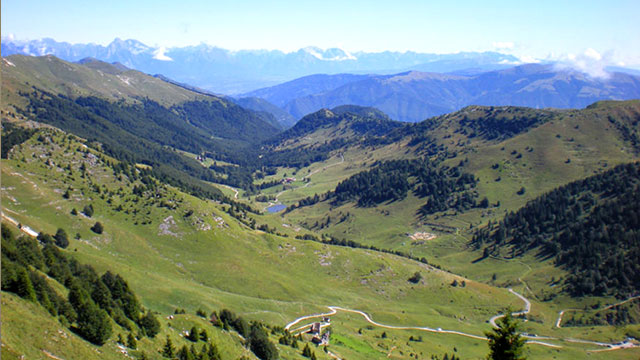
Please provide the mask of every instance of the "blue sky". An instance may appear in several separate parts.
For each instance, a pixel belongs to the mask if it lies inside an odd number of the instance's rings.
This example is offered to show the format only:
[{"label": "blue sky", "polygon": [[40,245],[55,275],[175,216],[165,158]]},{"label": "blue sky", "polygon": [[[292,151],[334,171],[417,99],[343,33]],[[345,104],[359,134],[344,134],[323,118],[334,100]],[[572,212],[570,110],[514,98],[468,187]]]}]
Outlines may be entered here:
[{"label": "blue sky", "polygon": [[105,45],[117,37],[137,39],[148,45],[170,47],[205,43],[229,49],[276,49],[291,51],[308,46],[339,47],[349,51],[411,51],[437,53],[496,50],[527,58],[578,59],[582,58],[629,66],[640,66],[640,0],[579,1],[546,0],[528,1],[410,1],[406,0],[384,1],[371,0],[365,1],[334,0],[312,1],[270,1],[248,0],[205,1],[121,0],[103,1],[71,0],[2,0],[1,24],[2,36],[25,40],[48,37],[73,43],[92,42]]}]

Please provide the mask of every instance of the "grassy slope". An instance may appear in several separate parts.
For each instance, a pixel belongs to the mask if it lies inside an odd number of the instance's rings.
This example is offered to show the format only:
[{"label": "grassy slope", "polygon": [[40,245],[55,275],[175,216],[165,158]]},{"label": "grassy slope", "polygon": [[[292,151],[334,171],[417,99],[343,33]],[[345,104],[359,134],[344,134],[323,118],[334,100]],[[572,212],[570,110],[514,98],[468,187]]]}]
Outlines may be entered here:
[{"label": "grassy slope", "polygon": [[20,104],[22,100],[16,95],[16,91],[30,91],[31,86],[56,94],[61,94],[74,98],[80,96],[96,96],[112,100],[124,99],[131,102],[136,97],[147,97],[165,106],[169,106],[186,101],[206,98],[215,100],[215,97],[202,95],[134,70],[121,71],[109,64],[98,62],[91,65],[85,65],[67,62],[52,56],[36,57],[16,55],[3,58],[1,65],[3,89],[2,102],[5,106],[13,104]]},{"label": "grassy slope", "polygon": [[[530,328],[539,332],[548,331],[566,335],[572,333],[585,337],[612,338],[637,331],[638,326],[618,328],[614,327],[553,329],[558,311],[573,307],[581,308],[599,302],[612,303],[615,299],[573,299],[560,294],[549,279],[561,279],[565,273],[550,262],[529,256],[513,261],[489,259],[473,263],[481,254],[466,247],[473,230],[470,226],[478,226],[491,219],[498,219],[507,211],[515,210],[531,199],[558,186],[607,169],[620,163],[637,160],[630,143],[623,140],[620,133],[606,118],[610,114],[630,124],[638,113],[639,101],[600,103],[586,110],[560,112],[554,119],[528,132],[503,141],[490,141],[466,138],[450,125],[437,128],[433,134],[458,155],[446,162],[453,165],[467,159],[465,169],[480,178],[478,189],[481,198],[486,195],[492,204],[500,200],[500,207],[458,214],[451,211],[434,215],[426,219],[418,219],[415,214],[422,201],[411,195],[401,202],[383,204],[374,208],[356,208],[350,203],[334,209],[328,202],[300,209],[286,215],[280,222],[313,226],[316,221],[323,223],[329,215],[333,220],[329,227],[314,230],[332,234],[339,237],[387,248],[402,250],[415,256],[426,256],[429,260],[462,275],[499,286],[512,286],[533,299],[535,303],[533,313],[542,323],[529,323]],[[362,160],[366,158],[364,149],[351,148],[352,156],[345,155],[345,163],[330,169],[325,169],[311,176],[311,183],[305,188],[284,192],[279,198],[288,206],[301,198],[331,189],[341,180],[367,166]],[[378,159],[389,158],[381,154],[397,157],[409,156],[401,145],[394,144],[394,150],[387,147],[367,151],[368,155]],[[438,235],[437,239],[426,242],[411,241],[407,235],[417,231],[427,231]],[[431,226],[432,222],[458,228],[458,232],[443,232],[444,228]],[[335,221],[348,212],[351,216],[345,222]],[[526,187],[526,193],[521,196],[515,194],[520,187]],[[553,294],[557,296],[552,302],[544,300]],[[301,169],[297,173],[307,173],[309,169]],[[490,281],[494,273],[497,277],[496,282]]]},{"label": "grassy slope", "polygon": [[[606,120],[609,113],[631,122],[640,111],[640,101],[631,101],[616,103],[603,103],[590,109],[558,112],[552,120],[524,133],[502,141],[490,141],[479,138],[469,138],[457,131],[461,113],[442,118],[442,123],[428,134],[456,155],[444,163],[452,166],[466,160],[464,169],[479,178],[478,189],[479,199],[486,196],[493,205],[500,200],[500,207],[472,210],[461,214],[450,211],[436,214],[420,220],[415,213],[423,201],[412,196],[400,202],[384,204],[372,209],[355,208],[351,203],[333,209],[330,204],[322,203],[295,211],[287,216],[287,220],[313,224],[329,216],[336,218],[348,212],[353,215],[348,221],[338,224],[334,223],[321,231],[363,242],[398,249],[414,249],[419,255],[421,250],[408,247],[405,234],[423,230],[432,231],[428,225],[434,223],[458,228],[465,237],[464,229],[485,223],[490,219],[498,219],[507,211],[513,211],[539,195],[556,187],[607,169],[620,163],[637,160],[637,156],[629,143],[622,140],[620,132]],[[345,164],[311,175],[311,183],[307,187],[283,193],[279,198],[288,206],[303,197],[333,189],[341,180],[367,167],[376,160],[411,157],[414,149],[403,146],[403,141],[373,150],[365,150],[355,147],[345,152]],[[522,186],[527,190],[523,196],[515,194]],[[424,255],[440,255],[425,249]],[[300,169],[298,173],[306,174],[310,169]],[[323,141],[318,131],[318,142]]]},{"label": "grassy slope", "polygon": [[[395,256],[354,249],[335,247],[269,235],[243,227],[223,212],[224,205],[204,202],[167,188],[161,191],[162,199],[176,207],[172,210],[159,206],[160,200],[135,201],[130,193],[130,184],[126,178],[118,181],[99,159],[85,178],[80,178],[80,163],[87,160],[79,144],[57,133],[51,133],[47,144],[40,143],[34,138],[13,151],[12,159],[2,163],[4,210],[11,216],[33,228],[51,233],[58,227],[64,227],[70,235],[80,233],[81,241],[73,240],[69,249],[83,261],[92,263],[98,270],[115,269],[128,280],[145,305],[165,316],[179,306],[193,313],[198,307],[209,310],[227,307],[248,318],[283,325],[297,316],[324,311],[327,304],[366,310],[382,323],[439,327],[479,334],[488,329],[487,319],[508,304],[518,309],[522,302],[504,290],[468,280],[465,289],[448,286],[456,277]],[[424,334],[425,338],[436,338],[418,345],[424,354],[460,346],[460,351],[478,358],[485,352],[483,341],[463,340],[457,336]],[[93,219],[69,215],[72,208],[80,209],[91,201],[96,211]],[[416,271],[422,272],[426,279],[414,287],[405,280]],[[113,194],[103,199],[88,186],[90,180],[102,185],[101,194],[112,190]],[[99,236],[88,229],[96,220],[105,224],[105,233]],[[162,235],[158,225],[167,222],[170,231],[179,235]],[[71,184],[74,189],[70,200],[62,199],[61,194]],[[622,331],[607,330],[607,337],[620,338]],[[349,329],[336,334],[345,338],[356,336]],[[225,222],[220,228],[213,218],[219,216]],[[369,342],[376,341],[373,333],[364,338]],[[408,337],[409,332],[398,331],[398,337]],[[563,329],[564,334],[577,334],[573,329]],[[63,167],[72,163],[72,175]],[[187,218],[182,216],[191,209],[195,213]],[[123,211],[114,211],[118,203],[123,206]],[[381,349],[375,349],[379,356],[387,354]],[[5,333],[16,332],[10,325]],[[45,165],[46,157],[55,165]],[[176,225],[166,219],[172,215]],[[265,216],[258,219],[272,219],[276,216]]]}]

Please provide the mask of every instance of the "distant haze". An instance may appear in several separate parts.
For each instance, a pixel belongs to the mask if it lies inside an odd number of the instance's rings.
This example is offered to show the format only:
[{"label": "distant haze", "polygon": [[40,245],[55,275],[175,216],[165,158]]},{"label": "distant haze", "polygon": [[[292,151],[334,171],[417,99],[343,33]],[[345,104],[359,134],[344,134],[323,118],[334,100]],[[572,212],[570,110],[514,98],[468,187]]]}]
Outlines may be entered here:
[{"label": "distant haze", "polygon": [[117,39],[106,46],[91,44],[72,44],[51,39],[30,41],[2,41],[2,55],[20,54],[38,56],[50,54],[68,61],[77,61],[89,57],[112,63],[117,62],[131,68],[151,74],[161,74],[174,80],[219,93],[236,94],[280,83],[311,74],[367,73],[390,74],[411,70],[435,72],[468,71],[484,71],[504,68],[522,63],[516,56],[494,52],[477,52],[450,54],[435,54],[408,52],[387,52],[377,53],[359,52],[353,53],[337,48],[324,49],[309,47],[288,53],[277,50],[250,50],[234,51],[206,45],[167,48],[150,46],[139,41]]}]

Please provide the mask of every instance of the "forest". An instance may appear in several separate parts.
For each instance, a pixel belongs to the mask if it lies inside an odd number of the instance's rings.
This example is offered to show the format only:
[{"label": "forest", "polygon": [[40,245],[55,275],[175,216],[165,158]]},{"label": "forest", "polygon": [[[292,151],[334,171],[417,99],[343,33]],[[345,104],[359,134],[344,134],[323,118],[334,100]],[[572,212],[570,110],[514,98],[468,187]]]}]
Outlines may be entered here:
[{"label": "forest", "polygon": [[[1,228],[2,236],[2,290],[14,293],[25,299],[41,305],[53,316],[57,316],[62,325],[68,327],[86,340],[98,345],[104,344],[110,337],[113,331],[111,319],[127,330],[153,337],[160,331],[160,324],[153,313],[144,311],[136,296],[122,277],[109,271],[100,276],[91,265],[83,264],[61,251],[59,247],[68,245],[68,241],[61,241],[62,237],[67,238],[63,231],[58,231],[54,237],[45,233],[38,236],[39,241],[26,236],[18,237],[3,223]],[[52,286],[46,276],[51,277],[70,291],[67,298],[60,295]]]},{"label": "forest", "polygon": [[396,160],[381,162],[374,164],[371,169],[356,174],[338,184],[335,190],[326,197],[339,204],[349,201],[356,201],[357,205],[363,207],[370,207],[388,201],[396,201],[404,199],[410,190],[420,198],[427,201],[419,210],[420,215],[426,215],[452,208],[460,211],[464,211],[481,205],[476,202],[477,194],[474,190],[477,181],[473,175],[461,172],[461,166],[451,167],[438,167],[438,161],[432,161],[424,159],[416,159],[412,160]]},{"label": "forest", "polygon": [[540,257],[553,257],[557,266],[565,268],[571,275],[565,280],[565,290],[574,296],[595,295],[612,295],[623,297],[637,293],[640,287],[640,163],[630,163],[618,166],[606,172],[558,188],[531,201],[518,211],[509,213],[498,224],[492,223],[477,231],[472,240],[478,247],[488,244],[490,251],[511,244],[514,256],[535,250]]},{"label": "forest", "polygon": [[[205,147],[210,150],[225,147],[215,143],[203,132],[177,119],[175,115],[154,102],[145,100],[143,104],[136,106],[110,103],[98,98],[79,98],[75,100],[62,96],[35,91],[27,95],[30,102],[25,115],[32,113],[37,115],[39,121],[55,126],[89,140],[88,145],[93,146],[93,142],[99,142],[105,153],[121,161],[131,164],[141,163],[151,166],[153,175],[162,181],[195,195],[220,200],[223,196],[219,190],[201,181],[219,182],[223,179],[204,167],[195,160],[182,155],[170,147],[198,153]],[[225,153],[242,154],[241,150],[226,147]],[[176,137],[174,130],[181,130],[182,135]],[[225,157],[224,153],[219,156]]]}]

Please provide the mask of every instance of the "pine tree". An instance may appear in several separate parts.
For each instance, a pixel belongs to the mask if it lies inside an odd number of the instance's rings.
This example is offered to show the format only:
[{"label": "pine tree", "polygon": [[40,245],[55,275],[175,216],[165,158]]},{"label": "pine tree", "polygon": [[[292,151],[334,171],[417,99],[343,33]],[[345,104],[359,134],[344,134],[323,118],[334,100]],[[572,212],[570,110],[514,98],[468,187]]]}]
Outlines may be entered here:
[{"label": "pine tree", "polygon": [[309,358],[310,356],[311,358],[311,349],[310,349],[308,344],[307,343],[303,349],[302,354],[302,355]]},{"label": "pine tree", "polygon": [[145,315],[140,318],[139,325],[143,330],[146,336],[153,338],[160,331],[161,325],[159,321],[156,318],[151,311],[147,311]]},{"label": "pine tree", "polygon": [[65,230],[60,228],[58,228],[55,235],[54,234],[55,244],[61,248],[65,248],[68,247],[69,243],[68,236]]},{"label": "pine tree", "polygon": [[78,317],[77,316],[78,331],[82,337],[95,344],[102,346],[111,335],[112,329],[111,321],[105,310],[101,309],[89,298],[87,301],[79,305],[76,309]]},{"label": "pine tree", "polygon": [[21,297],[30,301],[36,302],[37,298],[36,299],[36,294],[28,273],[26,269],[20,266],[21,267],[17,267],[16,285],[15,286],[17,294]]},{"label": "pine tree", "polygon": [[194,345],[192,344],[189,349],[193,359],[196,360],[198,359],[198,353]]},{"label": "pine tree", "polygon": [[167,334],[167,339],[163,348],[162,355],[163,357],[171,359],[174,357],[175,353],[175,349],[169,336]]},{"label": "pine tree", "polygon": [[185,344],[179,351],[178,350],[177,356],[179,360],[195,360],[192,354]]},{"label": "pine tree", "polygon": [[257,324],[253,324],[251,328],[249,339],[249,343],[251,351],[260,359],[265,360],[270,360],[278,358],[278,352],[276,347],[268,338],[267,332],[263,329],[261,325]]},{"label": "pine tree", "polygon": [[525,342],[525,340],[520,336],[519,329],[519,323],[512,317],[510,309],[508,313],[498,321],[498,327],[489,332],[484,333],[489,340],[489,346],[490,352],[488,358],[495,360],[523,360],[526,358],[522,354]]},{"label": "pine tree", "polygon": [[209,343],[207,354],[210,360],[221,360],[221,356],[218,349],[216,345],[212,343]]},{"label": "pine tree", "polygon": [[193,326],[190,331],[187,337],[187,339],[193,342],[197,342],[199,338],[199,332],[197,327],[195,326]]},{"label": "pine tree", "polygon": [[137,341],[134,335],[130,332],[127,337],[127,347],[132,349],[136,349],[137,347]]},{"label": "pine tree", "polygon": [[82,211],[84,215],[85,215],[88,217],[92,217],[92,216],[94,212],[93,207],[90,203],[89,205],[84,206],[83,211]]}]

